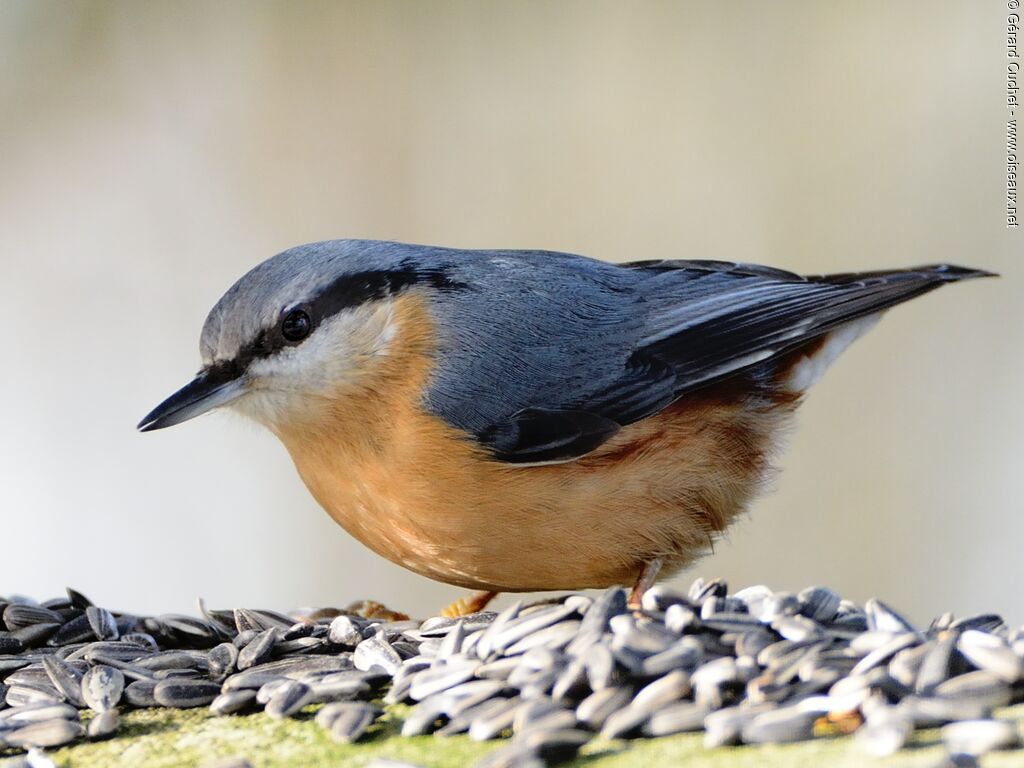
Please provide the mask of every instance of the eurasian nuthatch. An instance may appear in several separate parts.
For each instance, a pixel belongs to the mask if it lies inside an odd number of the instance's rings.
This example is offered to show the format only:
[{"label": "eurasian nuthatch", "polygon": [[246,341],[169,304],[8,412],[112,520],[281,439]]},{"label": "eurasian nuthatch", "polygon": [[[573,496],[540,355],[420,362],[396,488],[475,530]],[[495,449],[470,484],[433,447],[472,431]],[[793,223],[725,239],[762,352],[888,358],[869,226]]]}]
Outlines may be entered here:
[{"label": "eurasian nuthatch", "polygon": [[462,608],[476,610],[498,591],[573,589],[634,583],[634,600],[660,574],[671,574],[700,554],[746,506],[761,485],[773,453],[803,394],[843,349],[872,325],[884,310],[949,282],[991,274],[952,265],[806,277],[764,266],[713,261],[647,261],[613,264],[561,253],[526,251],[472,251],[372,241],[338,240],[299,246],[257,265],[230,288],[209,314],[201,334],[202,368],[194,380],[155,408],[138,426],[142,431],[168,427],[225,404],[269,427],[286,446],[302,479],[322,507],[350,533],[384,557],[430,578],[486,592]]}]

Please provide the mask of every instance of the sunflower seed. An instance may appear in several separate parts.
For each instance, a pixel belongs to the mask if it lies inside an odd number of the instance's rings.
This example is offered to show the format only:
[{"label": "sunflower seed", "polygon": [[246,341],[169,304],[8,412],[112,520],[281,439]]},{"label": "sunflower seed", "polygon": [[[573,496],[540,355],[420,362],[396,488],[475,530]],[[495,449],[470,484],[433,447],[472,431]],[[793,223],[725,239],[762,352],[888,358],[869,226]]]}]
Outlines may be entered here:
[{"label": "sunflower seed", "polygon": [[159,645],[153,636],[142,632],[131,632],[123,635],[119,638],[121,642],[134,645],[149,651],[155,651],[159,649]]},{"label": "sunflower seed", "polygon": [[449,689],[439,696],[444,696],[445,714],[452,718],[459,716],[467,710],[495,697],[505,689],[504,682],[488,680],[473,680]]},{"label": "sunflower seed", "polygon": [[354,647],[362,641],[363,637],[363,625],[353,618],[345,615],[340,615],[331,622],[329,630],[329,638],[330,642],[340,645]]},{"label": "sunflower seed", "polygon": [[157,674],[151,671],[126,662],[100,655],[93,655],[90,659],[90,663],[97,665],[104,665],[119,670],[127,679],[137,680],[154,679]]},{"label": "sunflower seed", "polygon": [[221,687],[212,681],[181,679],[167,679],[159,682],[154,688],[153,695],[156,702],[160,705],[175,708],[190,708],[210,705],[221,692]]},{"label": "sunflower seed", "polygon": [[138,680],[127,685],[124,690],[123,695],[124,701],[132,706],[141,708],[158,706],[153,693],[158,682],[154,680]]},{"label": "sunflower seed", "polygon": [[932,694],[937,686],[951,677],[959,660],[961,667],[963,662],[956,653],[956,647],[958,643],[957,633],[951,632],[946,632],[936,640],[929,642],[929,652],[923,657],[914,685],[914,689],[916,693],[927,695]]},{"label": "sunflower seed", "polygon": [[957,647],[964,658],[980,670],[988,671],[1008,683],[1012,683],[1021,678],[1024,671],[1024,662],[997,636],[975,629],[968,629],[959,636]]},{"label": "sunflower seed", "polygon": [[276,630],[271,627],[260,632],[238,652],[237,663],[238,670],[245,670],[263,663],[269,659],[272,653],[277,639]]},{"label": "sunflower seed", "polygon": [[504,699],[495,699],[491,698],[475,704],[465,709],[461,709],[457,712],[448,712],[450,720],[435,732],[435,736],[443,737],[466,733],[471,726],[474,720],[481,716],[486,717],[491,713],[501,710],[504,706]]},{"label": "sunflower seed", "polygon": [[249,689],[238,689],[219,694],[210,704],[210,711],[218,715],[231,715],[256,707],[256,691]]},{"label": "sunflower seed", "polygon": [[514,643],[505,650],[506,654],[512,656],[525,653],[536,647],[542,647],[552,650],[561,650],[579,633],[580,621],[571,619],[567,619],[533,633]]},{"label": "sunflower seed", "polygon": [[211,679],[220,682],[237,670],[239,651],[231,642],[224,642],[211,649],[208,654],[208,668]]},{"label": "sunflower seed", "polygon": [[882,663],[887,661],[900,651],[917,643],[919,639],[915,633],[908,632],[891,636],[889,640],[883,643],[865,655],[854,667],[851,671],[851,675],[863,674]]},{"label": "sunflower seed", "polygon": [[813,724],[816,717],[816,713],[804,711],[796,707],[789,707],[759,714],[742,726],[741,737],[743,742],[749,744],[774,743],[784,743],[807,740],[812,737]]},{"label": "sunflower seed", "polygon": [[411,698],[418,701],[462,683],[473,678],[476,670],[480,666],[479,662],[471,661],[466,661],[454,662],[421,671],[413,677],[409,694]]},{"label": "sunflower seed", "polygon": [[644,708],[631,705],[613,712],[605,719],[600,731],[602,737],[610,739],[621,738],[636,734],[639,730],[650,718],[651,712]]},{"label": "sunflower seed", "polygon": [[913,722],[903,714],[890,708],[883,714],[873,714],[863,727],[859,728],[856,733],[856,742],[861,749],[871,755],[878,757],[888,756],[903,748],[909,740],[913,730]]},{"label": "sunflower seed", "polygon": [[552,763],[566,760],[576,755],[580,748],[591,739],[592,734],[576,729],[566,729],[553,730],[535,730],[525,734],[520,742],[528,749],[539,755],[541,759]]},{"label": "sunflower seed", "polygon": [[606,645],[596,642],[584,651],[583,657],[588,681],[591,688],[596,691],[612,686],[617,680],[619,676],[617,670],[615,659],[610,648]]},{"label": "sunflower seed", "polygon": [[[34,747],[30,747],[23,759],[25,768],[57,768],[56,764],[42,751]],[[16,757],[13,761],[8,761],[10,768],[16,768],[18,759]]]},{"label": "sunflower seed", "polygon": [[6,627],[10,632],[37,624],[62,624],[63,620],[59,614],[52,610],[39,606],[11,603],[3,609],[3,620]]},{"label": "sunflower seed", "polygon": [[812,641],[822,636],[825,632],[814,621],[803,616],[782,616],[773,621],[772,628],[784,638],[796,642]]},{"label": "sunflower seed", "polygon": [[908,621],[886,604],[879,600],[872,598],[865,603],[865,612],[869,629],[897,633],[917,632]]},{"label": "sunflower seed", "polygon": [[492,751],[474,765],[473,768],[544,768],[548,763],[539,756],[536,751],[525,744],[514,742]]},{"label": "sunflower seed", "polygon": [[175,669],[191,669],[195,667],[196,659],[185,651],[168,650],[153,654],[135,661],[136,666],[153,671]]},{"label": "sunflower seed", "polygon": [[5,726],[10,728],[31,723],[46,721],[60,718],[78,721],[78,710],[66,704],[51,704],[53,705],[17,707],[5,710],[0,715],[0,720]]},{"label": "sunflower seed", "polygon": [[314,695],[313,690],[303,683],[288,679],[283,686],[277,689],[267,703],[265,708],[266,714],[273,718],[280,719],[292,716],[300,711],[303,707],[312,702]]},{"label": "sunflower seed", "polygon": [[100,640],[116,640],[119,636],[119,632],[116,620],[111,612],[106,609],[95,606],[89,606],[86,610],[85,614],[94,635]]},{"label": "sunflower seed", "polygon": [[[455,625],[444,637],[438,644],[437,652],[435,655],[435,661],[444,661],[460,651],[466,636],[463,622],[460,620]],[[419,646],[421,654],[424,654],[423,643]]]},{"label": "sunflower seed", "polygon": [[334,702],[352,700],[368,696],[371,691],[371,686],[363,679],[351,677],[336,679],[323,678],[310,684],[312,689],[314,702]]},{"label": "sunflower seed", "polygon": [[104,712],[113,708],[120,701],[125,685],[125,680],[123,675],[119,670],[103,665],[91,667],[81,680],[81,697],[85,704],[97,712]]},{"label": "sunflower seed", "polygon": [[586,676],[585,661],[581,658],[573,658],[559,674],[552,688],[551,695],[555,701],[564,704],[571,700],[580,698],[590,691]]},{"label": "sunflower seed", "polygon": [[482,741],[492,739],[512,728],[514,717],[522,701],[517,697],[501,700],[501,706],[495,706],[490,708],[485,712],[478,713],[471,722],[468,733],[470,738],[475,741]]},{"label": "sunflower seed", "polygon": [[333,740],[343,743],[349,743],[359,740],[373,723],[378,715],[380,710],[366,704],[351,703],[350,706],[338,712],[334,718],[330,728],[331,736]]},{"label": "sunflower seed", "polygon": [[1011,722],[992,720],[975,720],[952,723],[941,728],[941,737],[950,753],[960,753],[974,755],[981,755],[994,750],[1010,749],[1019,745],[1020,738],[1016,728]]},{"label": "sunflower seed", "polygon": [[259,704],[266,705],[277,691],[282,689],[291,682],[288,678],[282,677],[278,677],[261,686],[256,693],[256,699]]},{"label": "sunflower seed", "polygon": [[506,625],[517,618],[522,607],[522,601],[516,601],[498,614],[489,625],[481,634],[475,646],[476,655],[481,659],[487,659],[493,651],[493,639],[503,630]]},{"label": "sunflower seed", "polygon": [[699,623],[698,617],[694,610],[688,606],[680,604],[668,606],[665,616],[665,625],[668,630],[678,635],[697,627]]},{"label": "sunflower seed", "polygon": [[235,627],[240,634],[250,630],[257,633],[276,627],[285,629],[291,626],[291,620],[286,617],[278,617],[277,621],[271,620],[262,612],[244,608],[239,608],[234,611]]},{"label": "sunflower seed", "polygon": [[438,725],[438,721],[444,717],[444,703],[436,699],[427,699],[413,708],[402,724],[401,732],[402,736],[414,736],[432,732]]},{"label": "sunflower seed", "polygon": [[1011,692],[1009,686],[992,673],[983,670],[979,670],[954,677],[936,686],[934,693],[939,697],[959,699],[968,699],[973,703],[993,708],[1007,705],[1011,699]]},{"label": "sunflower seed", "polygon": [[46,641],[46,645],[53,647],[64,646],[80,642],[84,642],[97,639],[90,625],[88,618],[84,613],[61,625]]},{"label": "sunflower seed", "polygon": [[936,640],[928,643],[898,651],[888,665],[889,673],[904,686],[908,688],[914,688],[921,679],[920,673],[925,659],[935,646]]},{"label": "sunflower seed", "polygon": [[35,705],[39,706],[56,704],[63,702],[63,696],[47,681],[43,683],[17,683],[9,682],[5,696],[6,703],[11,707],[30,706]]},{"label": "sunflower seed", "polygon": [[665,705],[687,696],[691,690],[689,674],[682,670],[675,670],[649,684],[637,692],[630,706],[639,708],[651,713],[661,708]]},{"label": "sunflower seed", "polygon": [[666,610],[670,606],[676,604],[688,605],[689,601],[685,596],[668,588],[664,585],[658,584],[647,590],[641,597],[641,606],[643,610],[649,613],[653,613]]},{"label": "sunflower seed", "polygon": [[577,655],[583,652],[591,644],[598,641],[609,628],[609,623],[612,617],[622,614],[627,609],[627,601],[625,591],[618,587],[611,587],[601,594],[589,607],[583,617],[578,635],[567,648],[568,654]]},{"label": "sunflower seed", "polygon": [[738,744],[744,727],[760,714],[772,711],[774,704],[759,704],[748,706],[734,706],[711,712],[706,716],[704,725],[705,729],[704,744],[706,748]]},{"label": "sunflower seed", "polygon": [[830,622],[834,619],[838,612],[841,600],[840,596],[833,591],[823,587],[810,587],[798,593],[797,598],[800,603],[800,613],[816,622],[825,623]]},{"label": "sunflower seed", "polygon": [[515,710],[512,723],[513,732],[520,733],[553,713],[565,711],[562,707],[552,700],[544,697],[534,700],[522,702]]},{"label": "sunflower seed", "polygon": [[402,663],[402,659],[389,642],[384,631],[379,628],[374,635],[361,641],[356,647],[352,657],[353,662],[357,669],[368,670],[378,667],[384,670],[390,675],[394,675]]},{"label": "sunflower seed", "polygon": [[527,636],[569,617],[575,613],[575,608],[559,605],[522,615],[509,621],[496,633],[491,637],[491,648],[496,651],[501,652]]},{"label": "sunflower seed", "polygon": [[642,728],[645,735],[657,737],[702,730],[708,711],[705,707],[692,702],[680,701],[653,712],[649,720]]},{"label": "sunflower seed", "polygon": [[119,717],[116,710],[111,709],[98,714],[89,721],[86,728],[86,734],[90,740],[101,740],[113,736],[119,725]]},{"label": "sunflower seed", "polygon": [[81,680],[82,676],[68,664],[53,656],[45,656],[42,660],[42,664],[49,679],[57,691],[71,704],[76,707],[84,708],[86,704],[82,694]]},{"label": "sunflower seed", "polygon": [[953,621],[950,625],[950,629],[963,631],[967,630],[974,629],[989,633],[994,633],[1005,624],[1002,617],[996,614],[982,614],[977,616],[966,617]]},{"label": "sunflower seed", "polygon": [[633,694],[630,688],[624,687],[610,687],[596,691],[580,702],[576,710],[576,715],[579,722],[594,730],[600,730],[607,718],[614,712],[624,708],[631,701]]},{"label": "sunflower seed", "polygon": [[928,697],[912,695],[905,698],[897,704],[899,711],[913,721],[916,728],[929,728],[960,720],[977,720],[986,718],[991,712],[991,707],[979,702],[959,698],[932,696]]},{"label": "sunflower seed", "polygon": [[41,722],[28,724],[5,734],[3,738],[6,743],[11,746],[24,748],[28,747],[49,748],[63,746],[81,737],[85,730],[79,722],[59,718]]}]

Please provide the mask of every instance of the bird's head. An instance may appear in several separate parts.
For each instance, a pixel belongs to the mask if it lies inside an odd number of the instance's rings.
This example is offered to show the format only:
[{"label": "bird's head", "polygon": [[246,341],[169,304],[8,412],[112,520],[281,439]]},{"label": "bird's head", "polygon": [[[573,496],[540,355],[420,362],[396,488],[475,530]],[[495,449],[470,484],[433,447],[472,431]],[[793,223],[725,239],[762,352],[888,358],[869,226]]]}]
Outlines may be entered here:
[{"label": "bird's head", "polygon": [[214,306],[204,323],[200,343],[202,366],[195,378],[152,410],[137,426],[142,432],[172,426],[226,404],[273,429],[282,422],[315,417],[318,409],[347,387],[373,386],[364,380],[373,360],[390,354],[396,341],[395,298],[421,285],[443,290],[456,285],[441,263],[439,251],[394,243],[340,240],[299,246],[266,260],[239,279]]}]

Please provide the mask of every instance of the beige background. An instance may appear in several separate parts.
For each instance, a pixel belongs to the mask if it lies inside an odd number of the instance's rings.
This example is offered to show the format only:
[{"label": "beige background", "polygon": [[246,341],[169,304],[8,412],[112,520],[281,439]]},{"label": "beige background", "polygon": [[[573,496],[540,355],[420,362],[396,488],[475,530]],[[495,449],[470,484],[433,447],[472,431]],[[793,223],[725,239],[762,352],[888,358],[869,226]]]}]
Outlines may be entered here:
[{"label": "beige background", "polygon": [[615,260],[680,257],[759,261],[806,272],[843,271],[949,260],[999,270],[1003,279],[955,286],[894,311],[835,366],[806,404],[773,493],[679,584],[701,574],[792,589],[823,582],[859,599],[878,594],[921,620],[940,611],[998,610],[1024,621],[1022,479],[1024,455],[1024,239],[1005,229],[1005,5],[1001,2],[717,3],[536,2],[392,3],[5,2],[0,8],[0,295],[5,318],[0,386],[0,591],[49,596],[70,583],[112,606],[148,611],[191,610],[196,595],[219,605],[335,604],[370,596],[413,611],[437,608],[456,594],[377,558],[333,525],[308,496],[275,439],[243,421],[215,414],[167,432],[137,435],[135,421],[195,371],[200,326],[209,307],[244,270],[288,245],[334,237],[371,237],[471,247],[544,247]]}]

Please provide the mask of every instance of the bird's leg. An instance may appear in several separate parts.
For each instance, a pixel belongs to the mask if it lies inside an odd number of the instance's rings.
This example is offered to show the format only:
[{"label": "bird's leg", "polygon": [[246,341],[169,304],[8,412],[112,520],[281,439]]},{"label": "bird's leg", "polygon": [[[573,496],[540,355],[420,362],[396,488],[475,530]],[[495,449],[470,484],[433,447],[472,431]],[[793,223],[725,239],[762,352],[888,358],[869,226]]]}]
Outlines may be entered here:
[{"label": "bird's leg", "polygon": [[494,591],[478,591],[467,597],[459,598],[441,611],[441,615],[448,618],[456,618],[469,615],[483,610],[499,593]]},{"label": "bird's leg", "polygon": [[641,602],[643,594],[655,583],[662,564],[662,558],[654,558],[645,564],[634,585],[628,601],[628,606],[630,610],[639,611],[641,607]]}]

